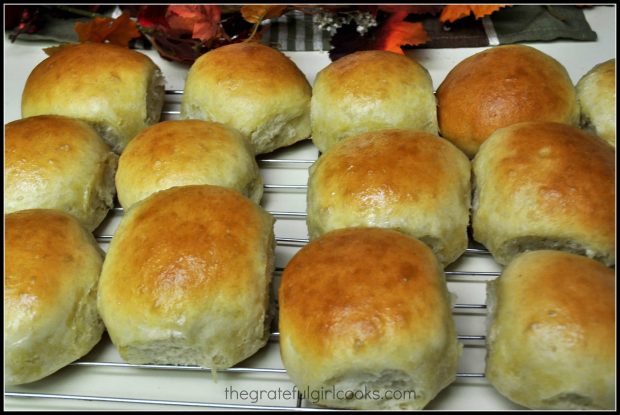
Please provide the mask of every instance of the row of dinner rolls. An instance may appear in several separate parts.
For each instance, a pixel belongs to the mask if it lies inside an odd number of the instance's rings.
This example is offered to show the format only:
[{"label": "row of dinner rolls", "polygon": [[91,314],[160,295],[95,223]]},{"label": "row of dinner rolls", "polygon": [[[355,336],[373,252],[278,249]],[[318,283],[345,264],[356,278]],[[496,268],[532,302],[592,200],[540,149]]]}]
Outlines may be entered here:
[{"label": "row of dinner rolls", "polygon": [[[364,51],[351,54],[332,63],[319,72],[312,88],[297,66],[281,52],[259,43],[243,42],[214,49],[200,57],[188,71],[181,108],[181,118],[214,121],[238,130],[250,144],[255,154],[266,153],[310,137],[322,153],[342,138],[365,132],[388,128],[405,128],[441,134],[473,159],[481,143],[496,129],[527,121],[548,121],[579,125],[590,128],[615,147],[615,104],[615,63],[615,59],[596,66],[580,80],[576,90],[564,67],[554,59],[534,48],[521,45],[508,45],[489,48],[462,61],[451,70],[434,95],[431,77],[426,69],[410,58],[385,51]],[[22,96],[22,117],[56,114],[88,121],[119,154],[142,129],[159,121],[164,98],[164,79],[159,68],[146,55],[124,48],[105,44],[88,43],[64,47],[37,65],[28,78]]]},{"label": "row of dinner rolls", "polygon": [[[22,117],[55,114],[80,119],[92,125],[119,155],[130,141],[146,128],[159,122],[164,101],[164,78],[159,68],[145,55],[123,47],[98,43],[83,43],[63,47],[37,65],[28,77],[22,96]],[[181,118],[219,122],[240,132],[250,145],[254,154],[269,152],[310,137],[310,106],[311,88],[305,76],[294,63],[278,50],[256,43],[246,42],[215,49],[198,59],[188,73],[181,110]]]},{"label": "row of dinner rolls", "polygon": [[466,250],[468,243],[467,230],[471,213],[474,239],[487,247],[497,262],[505,265],[516,255],[527,250],[556,249],[577,253],[596,259],[609,266],[615,266],[615,153],[613,148],[598,138],[576,127],[554,122],[524,122],[496,130],[485,142],[471,164],[466,156],[448,141],[430,133],[399,129],[381,130],[349,137],[339,142],[312,165],[308,180],[307,221],[310,238],[314,239],[331,230],[360,226],[396,229],[419,239],[430,246],[444,266],[456,261]]},{"label": "row of dinner rolls", "polygon": [[[270,289],[273,267],[273,218],[240,193],[212,185],[176,187],[153,194],[133,208],[123,220],[105,258],[93,238],[71,215],[55,210],[27,210],[6,215],[5,325],[6,381],[9,385],[36,381],[51,374],[85,354],[99,341],[105,327],[122,357],[132,363],[190,364],[216,369],[229,367],[250,356],[266,343],[273,314]],[[322,406],[363,409],[422,409],[441,391],[454,380],[462,346],[458,343],[444,273],[433,252],[419,240],[394,230],[358,227],[331,231],[303,247],[285,267],[278,295],[281,355],[289,376],[303,393]],[[518,255],[488,287],[488,350],[485,373],[492,385],[508,398],[527,407],[542,409],[611,409],[614,403],[615,355],[615,272],[596,261],[570,253],[542,249]]]},{"label": "row of dinner rolls", "polygon": [[105,259],[93,236],[70,214],[54,209],[34,209],[18,211],[5,216],[7,251],[5,255],[5,340],[7,383],[12,385],[31,382],[44,378],[84,355],[100,340],[104,326],[122,358],[131,363],[189,364],[217,369],[229,367],[252,355],[266,343],[274,314],[271,285],[275,247],[272,216],[251,200],[235,190],[209,185],[192,185],[162,190],[137,203],[123,218],[114,236]]},{"label": "row of dinner rolls", "polygon": [[222,124],[197,120],[166,121],[148,127],[132,140],[120,157],[113,153],[92,126],[82,120],[54,115],[39,115],[12,122],[5,126],[4,200],[6,213],[28,209],[56,209],[72,214],[90,231],[94,231],[103,221],[113,206],[116,193],[122,207],[127,209],[137,202],[158,191],[177,186],[197,184],[209,184],[233,188],[259,204],[263,191],[263,182],[251,147],[239,132]]},{"label": "row of dinner rolls", "polygon": [[[322,406],[355,409],[422,409],[444,388],[454,381],[462,346],[457,341],[444,274],[432,251],[417,239],[393,230],[355,227],[331,231],[312,241],[295,255],[284,270],[279,291],[281,355],[289,376],[308,399]],[[500,277],[488,283],[487,349],[485,374],[492,385],[503,395],[522,406],[537,409],[573,409],[604,410],[614,408],[615,375],[615,273],[599,262],[579,255],[553,250],[536,250],[520,254],[504,269]]]}]

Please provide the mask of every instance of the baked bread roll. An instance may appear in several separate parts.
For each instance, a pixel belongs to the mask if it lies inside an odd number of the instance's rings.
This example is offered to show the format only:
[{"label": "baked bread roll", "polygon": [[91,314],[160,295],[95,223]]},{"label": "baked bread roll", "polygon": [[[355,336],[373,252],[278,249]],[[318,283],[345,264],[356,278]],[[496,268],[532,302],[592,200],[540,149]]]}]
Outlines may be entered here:
[{"label": "baked bread roll", "polygon": [[308,181],[307,220],[309,235],[313,239],[331,230],[356,226],[392,228],[419,239],[430,246],[442,264],[446,265],[456,260],[467,249],[471,186],[470,185],[470,160],[457,148],[449,142],[432,134],[418,131],[392,129],[366,133],[350,137],[336,144],[311,167]]},{"label": "baked bread roll", "polygon": [[505,269],[502,276],[488,285],[488,301],[490,320],[486,366],[486,377],[500,393],[518,404],[536,409],[577,410],[609,410],[615,407],[615,278],[614,271],[591,259],[568,253],[547,250],[528,252],[517,257]]},{"label": "baked bread roll", "polygon": [[566,70],[558,61],[534,48],[523,45],[505,45],[491,48],[467,58],[455,66],[448,74],[437,90],[438,114],[440,135],[451,141],[471,157],[475,156],[480,145],[497,129],[521,122],[532,121],[547,121],[563,123],[577,126],[579,122],[579,109],[573,84]]},{"label": "baked bread roll", "polygon": [[269,304],[270,286],[274,264],[273,218],[260,207],[236,191],[211,185],[197,185],[176,187],[155,193],[130,209],[123,218],[112,240],[103,268],[99,286],[98,307],[112,341],[123,359],[131,363],[198,365],[214,369],[227,368],[252,355],[267,342],[271,315]]},{"label": "baked bread roll", "polygon": [[350,54],[332,63],[318,73],[314,83],[311,104],[312,140],[321,152],[325,152],[337,142],[347,137],[365,132],[391,128],[413,129],[437,134],[437,112],[431,77],[425,68],[409,57],[385,51],[362,51]]},{"label": "baked bread roll", "polygon": [[5,372],[5,385],[13,385],[33,382],[48,376],[88,353],[99,341],[104,330],[103,324],[97,312],[96,299],[97,284],[103,260],[103,254],[92,236],[71,215],[55,210],[35,209],[12,213],[5,216],[4,332]]},{"label": "baked bread roll", "polygon": [[115,178],[119,202],[126,209],[155,192],[176,186],[199,184],[219,185],[237,190],[259,204],[263,191],[263,183],[252,149],[240,133],[221,124],[197,120],[178,120],[162,122],[148,128],[136,136],[129,144],[120,157],[118,171]]},{"label": "baked bread roll", "polygon": [[110,145],[116,153],[120,153],[129,141],[144,128],[159,121],[164,100],[164,78],[159,68],[145,55],[127,48],[104,43],[83,43],[75,45],[66,46],[37,65],[28,77],[22,96],[22,117],[50,114],[62,115],[84,120],[91,124]]},{"label": "baked bread roll", "polygon": [[596,134],[615,147],[616,135],[616,94],[615,59],[611,59],[607,61],[597,65],[581,78],[577,85],[577,96],[581,109],[581,122],[583,127],[592,129]]},{"label": "baked bread roll", "polygon": [[32,117],[11,122],[5,126],[5,140],[4,195],[5,213],[34,208],[57,209],[71,214],[77,218],[87,230],[93,231],[104,219],[112,206],[115,192],[114,177],[117,165],[117,157],[104,142],[94,129],[84,122],[75,119],[59,116],[50,115]]},{"label": "baked bread roll", "polygon": [[279,291],[279,323],[281,356],[289,376],[301,391],[319,405],[337,408],[366,409],[421,409],[455,379],[461,348],[457,341],[448,292],[441,267],[428,247],[419,241],[395,231],[377,228],[351,228],[331,232],[308,244],[295,255],[284,270]]},{"label": "baked bread roll", "polygon": [[187,78],[181,108],[181,118],[197,119],[220,122],[241,132],[252,145],[256,154],[267,153],[282,147],[288,146],[310,136],[310,108],[311,88],[305,76],[291,60],[279,51],[264,45],[252,42],[243,42],[224,46],[210,51],[197,59],[190,69]]},{"label": "baked bread roll", "polygon": [[475,182],[472,223],[474,239],[485,245],[499,264],[507,264],[516,254],[529,250],[549,249],[564,250],[597,259],[610,266],[615,264],[615,156],[613,148],[600,139],[577,128],[558,123],[531,122],[517,124],[497,131],[483,144],[473,163]]}]

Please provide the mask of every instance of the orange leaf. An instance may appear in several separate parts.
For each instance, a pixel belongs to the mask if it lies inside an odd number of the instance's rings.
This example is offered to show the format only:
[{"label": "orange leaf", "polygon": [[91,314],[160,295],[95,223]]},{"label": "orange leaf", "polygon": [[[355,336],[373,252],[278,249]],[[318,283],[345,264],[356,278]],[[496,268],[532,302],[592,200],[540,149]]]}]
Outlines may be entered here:
[{"label": "orange leaf", "polygon": [[253,5],[249,6],[242,6],[241,11],[242,16],[248,23],[258,23],[263,20],[268,19],[276,18],[282,15],[287,6],[274,5],[270,6],[264,5]]},{"label": "orange leaf", "polygon": [[130,40],[141,35],[137,28],[135,23],[130,18],[129,13],[123,12],[117,19],[105,18],[95,18],[88,22],[84,23],[78,22],[75,26],[75,30],[78,35],[80,42],[110,43],[127,47]]},{"label": "orange leaf", "polygon": [[422,23],[413,23],[404,21],[408,14],[408,11],[398,11],[389,17],[386,21],[383,27],[382,32],[379,36],[378,43],[379,49],[390,51],[400,54],[404,54],[401,47],[403,45],[417,45],[425,43],[429,40],[428,35],[425,30]]},{"label": "orange leaf", "polygon": [[448,5],[444,7],[440,16],[440,20],[442,23],[455,21],[468,16],[473,13],[476,19],[478,19],[491,14],[500,9],[508,5]]}]

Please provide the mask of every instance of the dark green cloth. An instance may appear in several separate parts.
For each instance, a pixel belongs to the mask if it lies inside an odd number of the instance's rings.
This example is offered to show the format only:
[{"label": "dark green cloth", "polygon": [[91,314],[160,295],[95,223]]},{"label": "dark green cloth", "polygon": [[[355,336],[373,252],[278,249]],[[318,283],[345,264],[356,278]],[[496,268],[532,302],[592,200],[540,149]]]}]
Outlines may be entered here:
[{"label": "dark green cloth", "polygon": [[520,6],[508,7],[497,12],[490,17],[492,21],[500,43],[505,44],[522,42],[549,41],[560,39],[568,39],[580,41],[595,41],[597,37],[596,33],[592,31],[581,9],[574,6],[546,6],[524,5]]}]

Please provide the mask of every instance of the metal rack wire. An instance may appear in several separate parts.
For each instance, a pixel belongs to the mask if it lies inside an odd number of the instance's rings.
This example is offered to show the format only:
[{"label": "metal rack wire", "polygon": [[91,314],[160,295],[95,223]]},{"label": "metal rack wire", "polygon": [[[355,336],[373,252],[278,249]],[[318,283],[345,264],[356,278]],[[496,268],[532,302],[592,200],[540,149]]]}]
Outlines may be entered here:
[{"label": "metal rack wire", "polygon": [[[256,404],[239,404],[182,400],[133,398],[124,396],[99,396],[95,395],[31,392],[14,392],[5,390],[5,398],[36,399],[49,399],[59,401],[82,401],[127,404],[156,405],[178,408],[196,408],[246,410],[252,409],[268,410],[322,411],[328,409],[315,407],[304,401],[298,396],[294,406],[280,406]],[[152,370],[181,372],[212,372],[212,369],[192,366],[158,365],[150,364],[140,365],[116,362],[88,360],[84,359],[73,363],[69,366],[83,370],[90,368],[112,368],[124,370]],[[259,165],[261,169],[307,169],[315,160],[300,159],[259,157]],[[285,369],[265,367],[237,366],[229,369],[217,370],[217,372],[234,375],[249,374],[260,376],[273,375],[287,378]],[[498,276],[499,272],[449,270],[445,272],[448,282],[461,282],[470,278],[481,278],[491,279]],[[305,184],[286,185],[273,183],[264,184],[264,193],[287,194],[293,193],[302,194],[308,189]],[[486,312],[486,304],[478,304],[458,303],[453,305],[453,313],[472,313],[483,316]],[[486,336],[482,334],[459,334],[458,339],[467,347],[484,347]],[[282,210],[271,210],[270,212],[276,219],[306,221],[306,212]],[[277,246],[299,248],[308,243],[308,239],[285,237],[276,235]],[[469,256],[489,256],[488,250],[471,242],[464,255]],[[484,378],[484,373],[464,372],[456,374],[459,379],[477,379]],[[273,344],[279,342],[279,334],[275,320],[268,340]],[[113,233],[94,235],[100,244],[107,244],[113,239]],[[117,205],[110,213],[114,216],[122,216],[125,212]],[[167,91],[167,95],[180,95],[183,91]],[[281,267],[275,269],[275,276],[279,276],[284,271]],[[176,115],[179,111],[164,111],[164,115]]]}]

